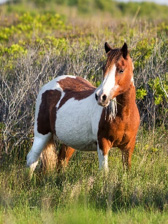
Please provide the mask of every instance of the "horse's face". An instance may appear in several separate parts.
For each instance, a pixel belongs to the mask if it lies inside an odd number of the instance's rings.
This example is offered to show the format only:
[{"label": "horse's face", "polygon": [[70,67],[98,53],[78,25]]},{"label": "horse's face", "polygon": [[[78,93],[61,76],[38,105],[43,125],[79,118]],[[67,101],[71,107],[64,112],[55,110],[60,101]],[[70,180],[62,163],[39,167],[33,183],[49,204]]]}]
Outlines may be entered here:
[{"label": "horse's face", "polygon": [[105,48],[107,55],[107,59],[106,64],[104,70],[103,78],[104,78],[102,83],[98,89],[95,94],[96,99],[98,102],[98,104],[104,107],[107,107],[112,99],[125,92],[129,89],[130,86],[133,81],[133,64],[128,52],[127,46],[126,42],[121,49],[112,49],[106,42],[105,44]]}]

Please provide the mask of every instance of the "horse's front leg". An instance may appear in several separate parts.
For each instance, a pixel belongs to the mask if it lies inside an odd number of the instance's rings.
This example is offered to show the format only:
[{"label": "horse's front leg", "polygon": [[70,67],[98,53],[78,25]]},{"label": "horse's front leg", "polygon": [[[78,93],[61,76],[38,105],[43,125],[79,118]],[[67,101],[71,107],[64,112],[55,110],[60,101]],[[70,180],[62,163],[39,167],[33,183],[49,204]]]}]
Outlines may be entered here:
[{"label": "horse's front leg", "polygon": [[97,148],[99,163],[99,170],[103,170],[102,169],[106,172],[104,173],[108,173],[109,168],[108,167],[108,155],[110,148],[111,148],[109,143],[108,140],[104,139],[102,139],[98,141]]}]

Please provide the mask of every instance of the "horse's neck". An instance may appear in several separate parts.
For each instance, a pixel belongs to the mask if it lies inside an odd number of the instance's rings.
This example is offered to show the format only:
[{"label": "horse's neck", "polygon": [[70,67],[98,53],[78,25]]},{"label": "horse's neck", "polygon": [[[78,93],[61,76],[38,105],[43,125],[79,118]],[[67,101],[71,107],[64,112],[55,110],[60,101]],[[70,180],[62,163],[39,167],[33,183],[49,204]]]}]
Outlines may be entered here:
[{"label": "horse's neck", "polygon": [[128,90],[124,93],[118,96],[117,97],[117,110],[119,114],[120,114],[126,111],[128,112],[134,108],[136,103],[135,104],[136,95],[135,86],[132,84],[131,84]]}]

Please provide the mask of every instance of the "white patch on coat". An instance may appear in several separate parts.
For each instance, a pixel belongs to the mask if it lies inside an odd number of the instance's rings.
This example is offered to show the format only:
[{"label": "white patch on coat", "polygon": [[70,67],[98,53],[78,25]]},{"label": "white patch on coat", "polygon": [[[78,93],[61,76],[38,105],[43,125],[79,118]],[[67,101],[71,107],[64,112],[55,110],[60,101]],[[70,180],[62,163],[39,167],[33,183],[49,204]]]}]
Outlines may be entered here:
[{"label": "white patch on coat", "polygon": [[58,139],[60,140],[67,145],[68,145],[78,150],[87,151],[96,151],[96,147],[98,128],[103,108],[103,107],[99,106],[96,101],[95,98],[95,92],[86,98],[81,100],[76,100],[73,98],[70,99],[63,105],[61,107],[57,112],[57,117],[55,127]]}]

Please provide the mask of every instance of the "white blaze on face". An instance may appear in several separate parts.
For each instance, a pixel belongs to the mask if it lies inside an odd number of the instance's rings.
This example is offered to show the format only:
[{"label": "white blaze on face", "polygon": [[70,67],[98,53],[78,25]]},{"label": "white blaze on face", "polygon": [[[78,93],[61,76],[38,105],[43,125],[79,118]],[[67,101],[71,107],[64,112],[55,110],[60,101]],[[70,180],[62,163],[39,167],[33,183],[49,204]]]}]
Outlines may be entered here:
[{"label": "white blaze on face", "polygon": [[116,67],[117,66],[113,65],[112,69],[109,71],[104,80],[102,84],[102,92],[103,96],[105,94],[108,98],[110,94],[112,89],[115,87],[115,79]]}]

